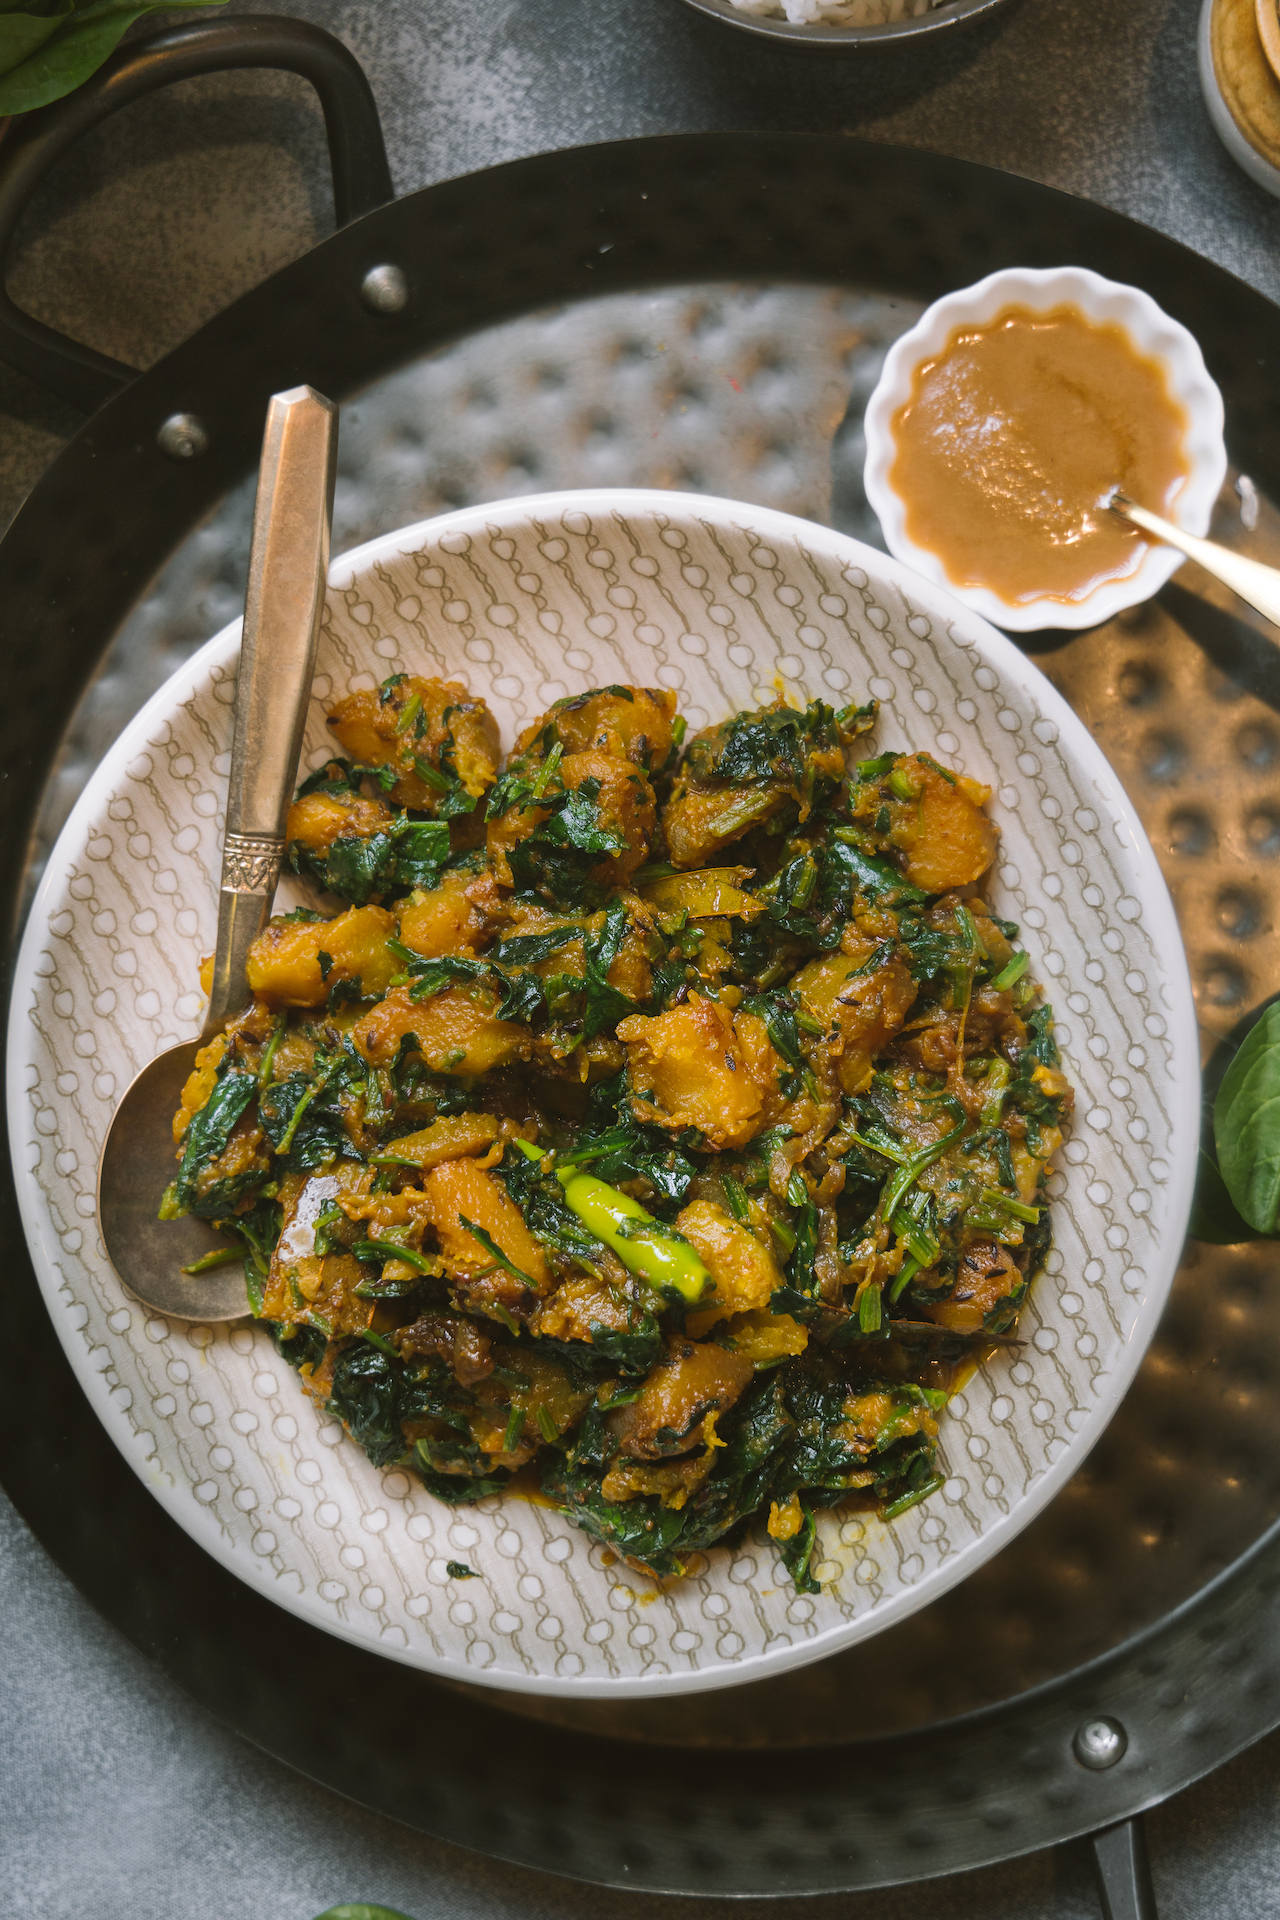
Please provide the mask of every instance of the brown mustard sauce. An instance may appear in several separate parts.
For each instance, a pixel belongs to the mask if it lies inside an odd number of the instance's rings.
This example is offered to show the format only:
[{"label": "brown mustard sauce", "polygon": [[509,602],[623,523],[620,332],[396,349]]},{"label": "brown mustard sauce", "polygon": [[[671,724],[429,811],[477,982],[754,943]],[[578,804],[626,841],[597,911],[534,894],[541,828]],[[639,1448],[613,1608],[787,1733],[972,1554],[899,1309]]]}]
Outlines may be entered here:
[{"label": "brown mustard sauce", "polygon": [[987,588],[1011,605],[1043,597],[1079,602],[1102,583],[1133,574],[1148,548],[1143,536],[1097,504],[1117,484],[1137,502],[1166,515],[1190,472],[1185,450],[1186,413],[1170,393],[1161,363],[1141,353],[1119,324],[1096,325],[1072,304],[1041,312],[1012,304],[983,326],[956,328],[942,353],[917,368],[910,399],[892,420],[897,453],[888,478],[906,508],[906,529],[914,544],[937,555],[954,585]]}]

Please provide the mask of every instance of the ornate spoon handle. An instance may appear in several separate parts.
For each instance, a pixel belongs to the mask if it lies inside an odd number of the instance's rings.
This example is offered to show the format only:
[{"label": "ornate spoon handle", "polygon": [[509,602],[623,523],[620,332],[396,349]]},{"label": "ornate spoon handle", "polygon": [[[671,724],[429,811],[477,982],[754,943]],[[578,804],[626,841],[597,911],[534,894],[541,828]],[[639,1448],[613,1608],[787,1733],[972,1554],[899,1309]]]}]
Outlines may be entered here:
[{"label": "ornate spoon handle", "polygon": [[285,846],[285,826],[296,774],[325,593],[336,463],[337,408],[307,385],[273,396],[268,409],[259,473],[235,706],[235,719],[212,988],[203,1038],[219,1032],[249,997],[245,974],[249,948],[266,921],[277,885]]}]

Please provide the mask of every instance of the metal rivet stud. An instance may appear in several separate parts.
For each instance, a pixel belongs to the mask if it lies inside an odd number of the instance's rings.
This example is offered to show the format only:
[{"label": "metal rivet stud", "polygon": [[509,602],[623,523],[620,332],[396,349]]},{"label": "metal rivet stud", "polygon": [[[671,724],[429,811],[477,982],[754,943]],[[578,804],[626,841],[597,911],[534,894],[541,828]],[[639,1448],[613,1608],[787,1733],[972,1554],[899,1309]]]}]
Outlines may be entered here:
[{"label": "metal rivet stud", "polygon": [[1072,1742],[1073,1752],[1080,1764],[1092,1770],[1105,1770],[1117,1763],[1127,1751],[1128,1737],[1124,1728],[1117,1720],[1107,1717],[1098,1717],[1085,1722],[1077,1729]]},{"label": "metal rivet stud", "polygon": [[189,413],[177,413],[167,418],[158,430],[156,442],[163,453],[176,460],[186,460],[205,454],[209,444],[208,432],[203,423],[196,415]]},{"label": "metal rivet stud", "polygon": [[407,304],[409,291],[406,276],[399,267],[388,263],[372,267],[366,274],[361,284],[361,299],[368,309],[379,314],[394,314],[403,310]]}]

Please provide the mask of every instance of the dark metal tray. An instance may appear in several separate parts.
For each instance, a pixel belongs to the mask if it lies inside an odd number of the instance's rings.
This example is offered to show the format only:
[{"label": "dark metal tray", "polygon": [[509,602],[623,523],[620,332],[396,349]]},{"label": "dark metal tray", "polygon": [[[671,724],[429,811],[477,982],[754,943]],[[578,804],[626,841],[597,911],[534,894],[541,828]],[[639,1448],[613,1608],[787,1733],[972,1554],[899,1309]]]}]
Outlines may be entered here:
[{"label": "dark metal tray", "polygon": [[[120,716],[100,666],[135,659],[157,604],[234,573],[242,519],[235,490],[252,471],[265,396],[305,378],[353,406],[343,539],[448,501],[595,478],[669,481],[805,509],[867,535],[857,478],[859,398],[882,347],[924,300],[1002,264],[1075,261],[1142,285],[1196,333],[1226,397],[1231,455],[1254,484],[1222,500],[1220,533],[1277,554],[1278,310],[1220,270],[1135,223],[1041,187],[962,162],[829,136],[704,135],[641,141],[526,160],[371,211],[256,290],[131,384],[82,355],[67,376],[85,400],[118,388],[53,464],[0,544],[0,593],[10,645],[0,875],[10,920],[60,807],[49,769],[92,757]],[[1053,1506],[980,1575],[871,1645],[791,1676],[695,1699],[561,1708],[438,1683],[331,1640],[276,1610],[204,1559],[105,1443],[54,1338],[21,1246],[14,1194],[4,1179],[11,1313],[25,1360],[0,1408],[0,1472],[17,1505],[69,1575],[122,1630],[212,1710],[296,1768],[409,1824],[510,1860],[615,1885],[760,1895],[870,1886],[992,1861],[1115,1822],[1166,1797],[1280,1721],[1279,1459],[1269,1403],[1280,1376],[1278,1261],[1270,1247],[1189,1250],[1156,1345],[1107,1436]],[[1090,722],[1139,806],[1176,894],[1209,1041],[1280,984],[1270,929],[1280,867],[1280,678],[1270,641],[1189,568],[1147,609],[1083,636],[1038,635],[1038,661]],[[485,440],[481,414],[519,421],[529,392],[562,383],[568,396],[540,443]],[[1118,1721],[1128,1744],[1108,1769],[1082,1766],[1072,1737],[1098,1713]],[[343,1716],[299,1715],[299,1677],[321,1673]],[[722,376],[708,343],[717,325],[755,372]],[[172,416],[196,419],[206,450],[174,460]],[[367,276],[389,264],[405,275],[406,299],[377,302]],[[37,339],[40,377],[59,384],[61,347]],[[293,64],[280,22],[265,61]],[[38,171],[38,124],[24,153],[28,179]],[[445,425],[419,418],[425,392]]]}]

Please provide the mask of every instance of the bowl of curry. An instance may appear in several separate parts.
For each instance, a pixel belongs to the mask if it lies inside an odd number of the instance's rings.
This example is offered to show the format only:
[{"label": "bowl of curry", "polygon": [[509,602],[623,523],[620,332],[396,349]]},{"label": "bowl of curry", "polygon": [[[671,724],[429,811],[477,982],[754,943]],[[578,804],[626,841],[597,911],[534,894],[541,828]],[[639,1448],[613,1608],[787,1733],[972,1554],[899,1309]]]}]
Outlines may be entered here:
[{"label": "bowl of curry", "polygon": [[217,1558],[284,1608],[396,1660],[503,1688],[604,1697],[725,1686],[821,1656],[898,1620],[976,1568],[1054,1495],[1113,1412],[1156,1324],[1184,1231],[1199,1108],[1194,1022],[1175,921],[1151,851],[1108,765],[1064,703],[1007,641],[939,589],[838,533],[751,506],[672,494],[599,491],[492,504],[401,531],[334,563],[291,835],[291,873],[251,963],[252,1004],[204,1054],[175,1118],[174,1180],[156,1207],[215,1220],[246,1276],[246,1319],[229,1329],[169,1323],[131,1303],[108,1266],[93,1223],[92,1170],[119,1085],[200,1018],[239,628],[219,634],[143,709],[84,794],[42,881],[16,976],[8,1095],[25,1220],[54,1322],[107,1430],[166,1508]]},{"label": "bowl of curry", "polygon": [[1180,553],[1148,538],[1105,507],[1116,487],[1189,532],[1204,535],[1226,472],[1222,401],[1193,336],[1142,292],[1080,268],[1004,270],[936,302],[892,347],[866,411],[865,487],[890,551],[1005,629],[1078,628],[1098,624],[1155,593],[1183,561]]}]

